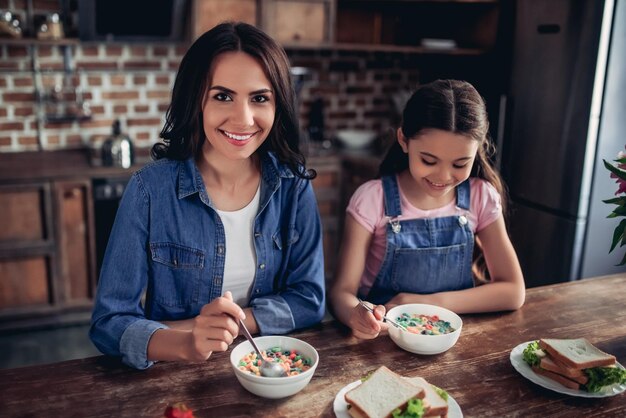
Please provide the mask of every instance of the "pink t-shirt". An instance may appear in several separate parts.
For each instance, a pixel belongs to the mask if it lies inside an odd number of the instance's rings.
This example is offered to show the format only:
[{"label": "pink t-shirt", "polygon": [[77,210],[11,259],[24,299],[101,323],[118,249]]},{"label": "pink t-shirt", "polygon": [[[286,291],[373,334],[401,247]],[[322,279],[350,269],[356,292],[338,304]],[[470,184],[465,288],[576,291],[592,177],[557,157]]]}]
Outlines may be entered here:
[{"label": "pink t-shirt", "polygon": [[[386,249],[386,229],[388,220],[384,213],[384,201],[382,183],[381,179],[375,179],[365,183],[358,188],[353,195],[346,210],[357,222],[374,235],[373,236],[360,285],[360,293],[365,295],[369,292],[380,269]],[[500,195],[490,182],[478,178],[470,178],[470,208],[469,213],[463,209],[458,208],[455,201],[437,209],[425,210],[414,207],[406,198],[401,188],[399,186],[402,214],[401,220],[405,220],[421,218],[434,218],[458,215],[465,215],[474,234],[482,230],[500,217],[502,212]]]}]

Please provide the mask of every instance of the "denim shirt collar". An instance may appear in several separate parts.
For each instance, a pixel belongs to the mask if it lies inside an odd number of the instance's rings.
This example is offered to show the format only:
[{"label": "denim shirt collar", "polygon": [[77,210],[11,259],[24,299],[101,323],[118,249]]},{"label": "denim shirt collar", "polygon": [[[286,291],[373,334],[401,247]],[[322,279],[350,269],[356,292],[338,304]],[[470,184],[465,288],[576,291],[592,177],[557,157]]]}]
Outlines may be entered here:
[{"label": "denim shirt collar", "polygon": [[[270,152],[261,153],[262,172],[261,185],[260,209],[262,209],[269,201],[271,196],[279,187],[281,178],[293,178],[294,174],[288,167],[278,161],[274,153]],[[203,179],[193,157],[191,157],[179,163],[178,176],[178,199],[183,199],[193,194],[198,193],[201,200],[207,205],[212,207],[211,200],[207,194]]]}]

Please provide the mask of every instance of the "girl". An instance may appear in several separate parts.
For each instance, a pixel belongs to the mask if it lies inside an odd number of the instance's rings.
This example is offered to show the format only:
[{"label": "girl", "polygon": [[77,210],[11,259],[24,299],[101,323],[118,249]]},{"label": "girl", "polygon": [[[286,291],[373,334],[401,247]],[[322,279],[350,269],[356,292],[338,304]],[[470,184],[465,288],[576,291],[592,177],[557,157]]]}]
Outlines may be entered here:
[{"label": "girl", "polygon": [[239,332],[238,320],[243,320],[252,333],[279,334],[315,324],[323,317],[325,304],[321,226],[317,205],[310,181],[316,173],[305,168],[305,159],[300,151],[294,92],[290,77],[288,59],[283,49],[264,33],[252,26],[241,23],[227,23],[216,26],[195,41],[183,58],[175,82],[172,99],[161,135],[165,142],[152,147],[156,161],[133,174],[124,194],[109,241],[99,281],[90,334],[92,341],[105,354],[120,356],[126,364],[143,370],[158,360],[179,360],[202,361],[208,359],[213,351],[225,351]]},{"label": "girl", "polygon": [[[364,183],[354,194],[348,206],[339,268],[329,298],[336,317],[352,328],[354,335],[360,338],[374,338],[388,325],[379,322],[387,309],[399,304],[424,303],[442,306],[459,313],[482,312],[517,309],[524,303],[525,289],[520,265],[506,231],[501,202],[503,188],[501,179],[489,162],[488,122],[485,103],[470,83],[453,80],[439,80],[417,89],[404,108],[402,126],[397,131],[397,139],[380,166],[381,178]],[[475,288],[472,275],[472,259],[475,239],[483,252],[490,279],[487,284]],[[359,306],[357,296],[376,305],[374,315]]]}]

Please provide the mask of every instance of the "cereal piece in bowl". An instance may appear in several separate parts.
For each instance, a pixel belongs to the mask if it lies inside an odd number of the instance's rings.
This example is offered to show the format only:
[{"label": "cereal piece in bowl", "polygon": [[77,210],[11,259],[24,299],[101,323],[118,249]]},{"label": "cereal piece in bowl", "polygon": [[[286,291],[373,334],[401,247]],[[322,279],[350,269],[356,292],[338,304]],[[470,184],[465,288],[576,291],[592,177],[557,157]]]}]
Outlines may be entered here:
[{"label": "cereal piece in bowl", "polygon": [[232,351],[230,357],[231,365],[238,380],[244,388],[254,394],[265,398],[276,399],[294,395],[304,388],[310,381],[319,362],[318,352],[310,345],[302,340],[285,336],[263,336],[255,337],[255,341],[260,350],[266,354],[267,358],[283,364],[286,370],[289,369],[287,377],[265,377],[258,374],[259,359],[250,343],[246,340],[237,345]]},{"label": "cereal piece in bowl", "polygon": [[395,306],[385,314],[389,317],[407,329],[402,331],[394,326],[389,327],[390,338],[401,348],[412,353],[428,355],[442,353],[454,346],[460,335],[462,327],[462,319],[455,313],[442,307],[425,304],[407,304]]}]

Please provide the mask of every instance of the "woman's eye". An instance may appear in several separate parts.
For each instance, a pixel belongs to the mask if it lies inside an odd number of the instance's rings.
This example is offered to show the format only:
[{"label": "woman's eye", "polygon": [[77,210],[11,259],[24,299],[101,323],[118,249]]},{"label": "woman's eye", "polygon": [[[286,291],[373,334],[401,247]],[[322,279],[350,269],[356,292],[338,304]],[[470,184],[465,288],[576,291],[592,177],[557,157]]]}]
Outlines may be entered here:
[{"label": "woman's eye", "polygon": [[436,162],[434,161],[430,161],[422,158],[422,162],[426,165],[431,166],[436,164]]},{"label": "woman's eye", "polygon": [[229,95],[228,95],[225,93],[218,93],[213,96],[215,100],[222,101],[232,101],[232,100]]},{"label": "woman's eye", "polygon": [[453,164],[453,167],[457,169],[461,169],[466,167],[467,165],[467,163],[461,165],[455,164]]},{"label": "woman's eye", "polygon": [[256,103],[264,103],[269,101],[270,100],[267,96],[261,95],[256,95],[258,96],[253,96],[252,101]]}]

